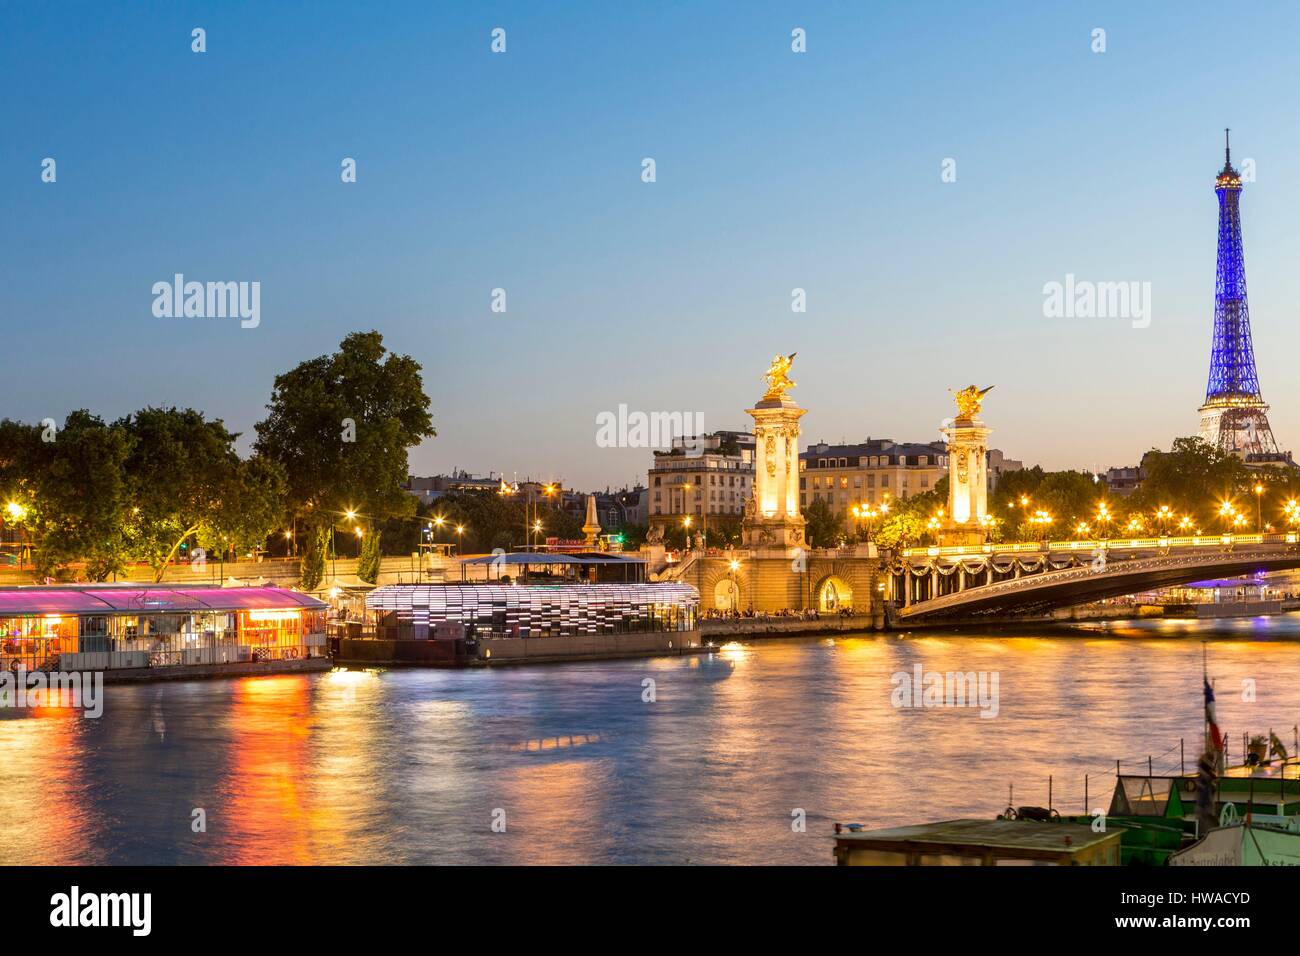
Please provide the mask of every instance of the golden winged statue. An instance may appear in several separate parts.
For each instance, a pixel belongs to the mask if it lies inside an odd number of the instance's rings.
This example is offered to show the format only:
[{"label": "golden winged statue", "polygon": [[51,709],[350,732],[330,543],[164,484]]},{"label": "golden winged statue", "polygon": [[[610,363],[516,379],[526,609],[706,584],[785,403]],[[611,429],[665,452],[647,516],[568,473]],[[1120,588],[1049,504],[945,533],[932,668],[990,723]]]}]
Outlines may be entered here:
[{"label": "golden winged statue", "polygon": [[787,391],[798,385],[787,376],[797,352],[786,356],[775,356],[764,376],[768,386],[764,399],[784,400]]},{"label": "golden winged statue", "polygon": [[958,419],[963,420],[970,420],[978,417],[980,411],[983,398],[994,386],[990,386],[981,390],[972,384],[954,393],[959,412]]}]

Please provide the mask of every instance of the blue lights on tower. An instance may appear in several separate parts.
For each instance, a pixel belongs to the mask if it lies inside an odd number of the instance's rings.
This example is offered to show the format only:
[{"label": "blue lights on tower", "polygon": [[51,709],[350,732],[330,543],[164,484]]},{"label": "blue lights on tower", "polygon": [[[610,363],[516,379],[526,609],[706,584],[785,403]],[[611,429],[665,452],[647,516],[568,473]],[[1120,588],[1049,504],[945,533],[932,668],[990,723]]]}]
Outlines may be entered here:
[{"label": "blue lights on tower", "polygon": [[1246,286],[1239,206],[1242,184],[1240,174],[1232,167],[1225,130],[1225,166],[1216,179],[1216,192],[1219,203],[1218,249],[1213,347],[1205,404],[1212,405],[1262,401],[1253,351]]}]

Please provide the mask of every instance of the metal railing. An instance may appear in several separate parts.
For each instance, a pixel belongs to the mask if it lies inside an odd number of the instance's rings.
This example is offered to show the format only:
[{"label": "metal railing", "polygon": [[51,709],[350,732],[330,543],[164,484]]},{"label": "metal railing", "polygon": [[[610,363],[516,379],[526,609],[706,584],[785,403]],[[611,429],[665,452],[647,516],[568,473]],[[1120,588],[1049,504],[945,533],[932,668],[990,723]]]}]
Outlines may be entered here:
[{"label": "metal railing", "polygon": [[1058,551],[1079,551],[1165,549],[1277,544],[1282,545],[1294,545],[1300,542],[1300,535],[1296,532],[1279,533],[1222,534],[1189,536],[1172,536],[1024,542],[953,546],[932,546],[900,549],[901,557],[941,557],[989,554],[1042,553]]}]

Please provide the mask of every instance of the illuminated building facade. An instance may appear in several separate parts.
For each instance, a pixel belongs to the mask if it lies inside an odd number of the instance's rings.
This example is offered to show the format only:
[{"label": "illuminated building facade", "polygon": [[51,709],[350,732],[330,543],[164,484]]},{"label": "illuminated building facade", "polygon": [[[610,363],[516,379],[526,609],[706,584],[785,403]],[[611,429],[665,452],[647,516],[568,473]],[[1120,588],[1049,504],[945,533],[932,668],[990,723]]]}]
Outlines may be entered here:
[{"label": "illuminated building facade", "polygon": [[116,670],[173,666],[297,660],[326,656],[326,604],[305,594],[274,587],[227,588],[194,586],[83,585],[77,586],[0,588],[0,666],[8,670]]}]

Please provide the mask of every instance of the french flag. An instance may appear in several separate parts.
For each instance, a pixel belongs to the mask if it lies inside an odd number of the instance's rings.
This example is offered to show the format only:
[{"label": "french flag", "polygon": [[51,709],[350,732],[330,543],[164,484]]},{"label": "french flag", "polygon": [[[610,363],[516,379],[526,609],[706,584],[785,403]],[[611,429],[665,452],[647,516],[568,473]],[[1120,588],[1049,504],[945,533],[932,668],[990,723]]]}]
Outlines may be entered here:
[{"label": "french flag", "polygon": [[1224,741],[1217,720],[1214,693],[1207,677],[1204,681],[1205,717],[1208,726],[1213,749],[1220,752],[1224,750]]}]

